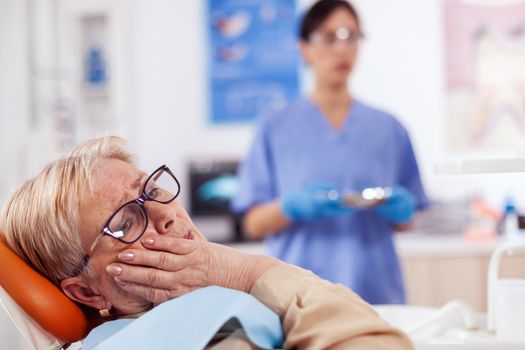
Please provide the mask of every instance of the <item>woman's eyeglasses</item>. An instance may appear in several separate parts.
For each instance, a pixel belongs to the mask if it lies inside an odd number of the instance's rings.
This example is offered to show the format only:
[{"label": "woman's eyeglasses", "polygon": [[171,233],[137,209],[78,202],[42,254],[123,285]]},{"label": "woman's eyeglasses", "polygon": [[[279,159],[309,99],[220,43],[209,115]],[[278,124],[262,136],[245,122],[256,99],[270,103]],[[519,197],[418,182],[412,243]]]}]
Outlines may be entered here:
[{"label": "woman's eyeglasses", "polygon": [[88,251],[87,258],[91,255],[99,241],[103,236],[107,235],[124,243],[130,244],[136,242],[144,233],[148,224],[148,217],[144,203],[147,201],[153,201],[158,203],[167,204],[173,201],[180,194],[180,185],[177,179],[166,165],[162,165],[149,176],[143,187],[141,195],[137,198],[126,203],[119,207],[109,218],[105,224],[101,233],[95,240]]}]

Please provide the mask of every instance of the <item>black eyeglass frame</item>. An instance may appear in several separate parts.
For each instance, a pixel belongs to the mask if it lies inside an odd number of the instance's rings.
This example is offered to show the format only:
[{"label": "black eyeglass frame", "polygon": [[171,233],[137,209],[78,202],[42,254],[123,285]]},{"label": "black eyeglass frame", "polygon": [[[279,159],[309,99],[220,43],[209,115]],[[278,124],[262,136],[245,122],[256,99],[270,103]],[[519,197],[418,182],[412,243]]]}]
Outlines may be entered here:
[{"label": "black eyeglass frame", "polygon": [[[152,201],[163,204],[168,204],[177,198],[180,193],[181,187],[179,182],[170,169],[166,165],[162,165],[151,173],[143,185],[141,195],[138,197],[123,204],[115,210],[105,223],[100,235],[95,240],[91,246],[89,252],[86,256],[87,258],[91,255],[99,241],[103,236],[107,235],[124,243],[131,244],[139,240],[147,229],[148,223],[148,218],[147,211],[144,205],[145,201]],[[113,232],[109,227],[109,225],[114,217],[118,214],[120,210],[130,204],[134,204],[138,205],[145,220],[143,231],[133,240],[126,240],[121,237],[116,237]],[[151,197],[145,191],[150,180],[161,170],[170,175],[175,181],[177,185],[177,191],[170,200],[161,201]]]}]

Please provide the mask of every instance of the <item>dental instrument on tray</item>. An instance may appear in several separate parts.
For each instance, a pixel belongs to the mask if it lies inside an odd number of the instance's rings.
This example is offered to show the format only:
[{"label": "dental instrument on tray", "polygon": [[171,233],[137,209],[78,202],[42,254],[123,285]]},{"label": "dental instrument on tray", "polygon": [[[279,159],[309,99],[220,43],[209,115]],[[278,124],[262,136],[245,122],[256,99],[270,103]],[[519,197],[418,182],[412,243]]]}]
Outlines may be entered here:
[{"label": "dental instrument on tray", "polygon": [[320,197],[332,200],[336,200],[342,198],[341,205],[352,207],[358,209],[367,209],[376,207],[384,203],[392,194],[392,189],[389,187],[368,187],[370,188],[365,188],[359,191],[349,190],[345,190],[341,191],[334,189],[327,191],[323,191],[318,194]]},{"label": "dental instrument on tray", "polygon": [[366,188],[360,191],[343,191],[342,195],[343,199],[343,205],[350,206],[359,209],[366,209],[376,207],[382,204],[391,196],[392,192],[390,187],[372,187],[370,188]]}]

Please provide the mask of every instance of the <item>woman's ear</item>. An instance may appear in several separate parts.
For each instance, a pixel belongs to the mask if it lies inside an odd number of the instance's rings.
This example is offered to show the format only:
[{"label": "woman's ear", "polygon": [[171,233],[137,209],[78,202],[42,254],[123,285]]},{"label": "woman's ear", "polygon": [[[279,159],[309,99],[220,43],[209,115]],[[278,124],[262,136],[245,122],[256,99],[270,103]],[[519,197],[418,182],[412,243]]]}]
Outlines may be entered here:
[{"label": "woman's ear", "polygon": [[103,309],[107,309],[111,308],[111,304],[110,304],[105,297],[97,293],[98,292],[92,289],[85,276],[77,276],[65,279],[59,284],[62,290],[68,297],[74,301],[98,310]]}]

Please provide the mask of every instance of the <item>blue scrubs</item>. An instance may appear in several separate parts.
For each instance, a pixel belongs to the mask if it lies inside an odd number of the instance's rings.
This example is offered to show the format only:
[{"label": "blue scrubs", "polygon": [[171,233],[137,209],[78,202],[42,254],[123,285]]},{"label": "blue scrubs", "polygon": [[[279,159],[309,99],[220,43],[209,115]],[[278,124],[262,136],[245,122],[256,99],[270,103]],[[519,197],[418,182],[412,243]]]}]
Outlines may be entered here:
[{"label": "blue scrubs", "polygon": [[[349,114],[341,129],[337,130],[330,125],[319,108],[308,99],[302,97],[280,111],[262,119],[250,151],[239,170],[240,187],[238,196],[234,199],[233,210],[243,213],[254,205],[270,201],[315,182],[331,183],[341,190],[357,190],[368,187],[401,185],[415,196],[419,208],[425,206],[428,201],[421,182],[417,164],[408,133],[398,120],[386,113],[366,105],[354,99],[349,109]],[[363,210],[352,214],[310,222],[298,221],[276,235],[269,236],[266,240],[270,254],[285,261],[310,270],[325,279],[348,286],[371,304],[393,303],[405,303],[402,275],[393,243],[391,226],[372,210]]]}]

